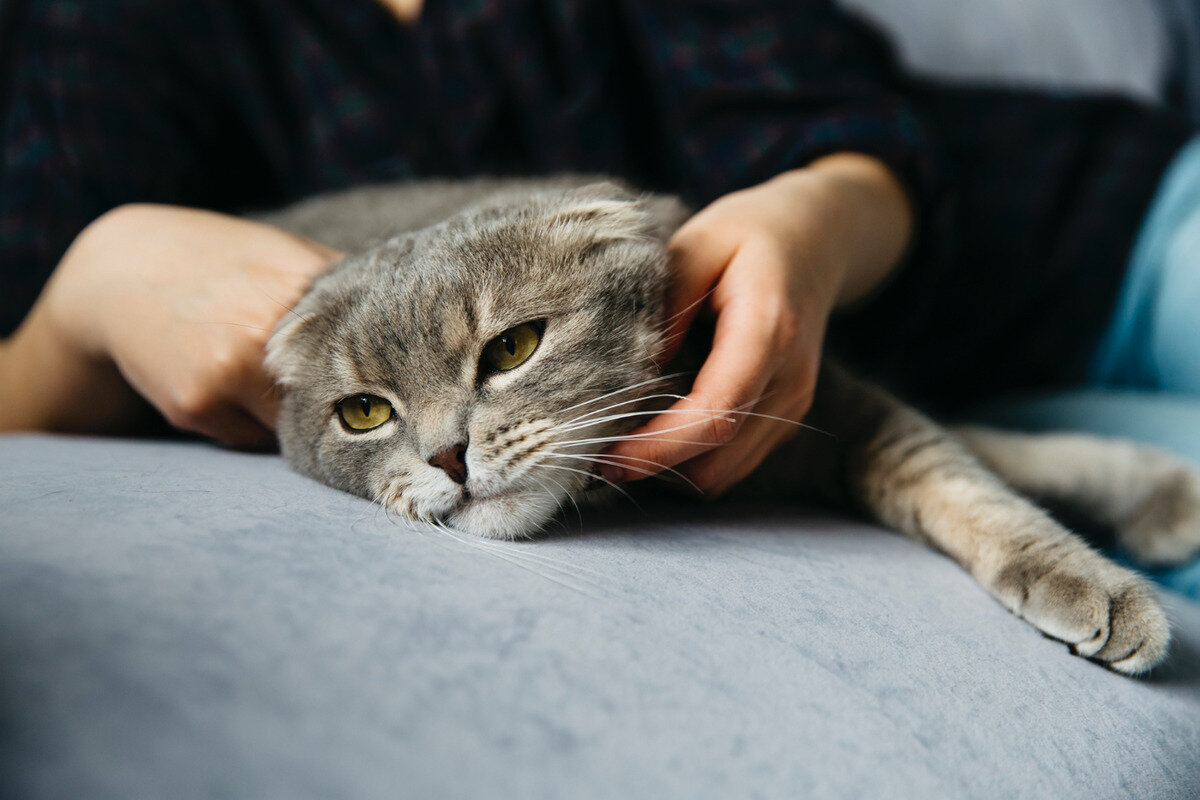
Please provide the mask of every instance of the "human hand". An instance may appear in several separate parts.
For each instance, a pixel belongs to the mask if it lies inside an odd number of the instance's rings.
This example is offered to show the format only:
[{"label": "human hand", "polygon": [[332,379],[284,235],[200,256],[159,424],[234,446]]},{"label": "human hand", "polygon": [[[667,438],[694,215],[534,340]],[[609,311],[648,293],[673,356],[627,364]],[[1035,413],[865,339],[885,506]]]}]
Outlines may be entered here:
[{"label": "human hand", "polygon": [[278,404],[273,385],[263,366],[264,347],[276,324],[306,290],[313,277],[341,255],[335,250],[264,224],[212,212],[168,206],[130,204],[107,213],[83,231],[65,255],[43,295],[44,321],[62,344],[90,364],[112,364],[134,390],[156,407],[173,425],[237,447],[262,447],[271,445]]},{"label": "human hand", "polygon": [[881,282],[899,260],[912,232],[911,212],[905,192],[884,164],[865,156],[840,153],[752,188],[725,196],[699,212],[677,231],[667,247],[676,274],[667,309],[673,332],[669,350],[675,350],[695,315],[705,307],[717,316],[712,349],[687,396],[609,450],[607,459],[630,466],[628,470],[607,466],[604,477],[614,482],[639,479],[672,466],[706,495],[717,496],[755,470],[773,449],[795,434],[812,401],[827,321],[836,305],[853,301]]}]

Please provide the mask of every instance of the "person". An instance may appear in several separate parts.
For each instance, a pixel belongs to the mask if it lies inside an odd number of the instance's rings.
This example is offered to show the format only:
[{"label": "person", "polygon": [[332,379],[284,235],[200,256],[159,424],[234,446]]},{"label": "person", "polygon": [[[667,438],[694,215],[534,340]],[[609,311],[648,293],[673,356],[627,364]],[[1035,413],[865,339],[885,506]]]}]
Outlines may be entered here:
[{"label": "person", "polygon": [[[144,419],[146,401],[174,425],[235,446],[269,446],[276,407],[261,351],[273,326],[337,252],[235,215],[242,210],[281,205],[313,193],[364,183],[434,174],[609,172],[644,188],[678,193],[700,210],[669,243],[675,279],[669,305],[680,335],[698,312],[716,316],[713,348],[678,416],[654,419],[610,455],[680,469],[705,492],[718,495],[753,469],[795,426],[808,410],[825,342],[860,369],[936,410],[952,410],[1013,389],[1154,378],[1114,368],[1150,346],[1112,320],[1145,316],[1152,291],[1126,288],[1130,276],[1164,273],[1139,234],[1149,209],[1154,228],[1178,229],[1179,205],[1161,213],[1158,186],[1192,133],[1184,119],[1118,99],[922,85],[899,73],[880,37],[823,0],[713,2],[594,0],[418,3],[411,0],[213,0],[179,5],[133,0],[94,5],[74,0],[9,0],[0,7],[0,52],[7,53],[0,93],[0,263],[5,287],[0,319],[0,429],[124,430]],[[693,424],[685,443],[663,431]],[[633,480],[641,474],[614,469],[608,478]],[[1186,324],[1170,340],[1199,335]]]}]

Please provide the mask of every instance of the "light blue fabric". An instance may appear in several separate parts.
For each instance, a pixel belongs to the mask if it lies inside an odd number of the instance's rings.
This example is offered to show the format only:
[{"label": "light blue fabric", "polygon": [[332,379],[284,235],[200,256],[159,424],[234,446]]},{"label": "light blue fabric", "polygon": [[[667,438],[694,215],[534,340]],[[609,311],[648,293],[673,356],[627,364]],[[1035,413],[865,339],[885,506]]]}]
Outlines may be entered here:
[{"label": "light blue fabric", "polygon": [[[1084,390],[1011,403],[985,410],[978,415],[981,421],[1024,430],[1080,431],[1143,441],[1175,452],[1200,464],[1200,397],[1153,392]],[[1200,560],[1178,568],[1147,570],[1118,552],[1120,560],[1149,574],[1162,584],[1194,599],[1200,599]]]},{"label": "light blue fabric", "polygon": [[[999,413],[998,420],[1021,428],[1082,430],[1156,443],[1200,463],[1200,136],[1183,149],[1167,171],[1136,240],[1112,320],[1094,356],[1090,378],[1091,388],[1109,390],[1103,394],[1077,393],[1018,404]],[[1200,560],[1181,568],[1151,571],[1158,581],[1196,599],[1200,599]]]},{"label": "light blue fabric", "polygon": [[1184,148],[1167,172],[1138,235],[1111,325],[1103,336],[1092,365],[1090,380],[1093,386],[1168,391],[1200,396],[1200,137]]}]

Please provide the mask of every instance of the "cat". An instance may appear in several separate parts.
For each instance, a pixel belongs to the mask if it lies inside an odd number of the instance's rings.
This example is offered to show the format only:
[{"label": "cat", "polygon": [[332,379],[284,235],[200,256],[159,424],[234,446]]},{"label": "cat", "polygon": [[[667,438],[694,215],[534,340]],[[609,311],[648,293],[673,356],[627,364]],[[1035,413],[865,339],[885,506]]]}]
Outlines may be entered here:
[{"label": "cat", "polygon": [[[614,181],[565,176],[553,179],[438,181],[371,187],[313,199],[260,218],[350,254],[319,277],[268,342],[267,364],[283,391],[278,430],[283,454],[296,470],[337,488],[379,501],[405,517],[501,540],[532,535],[556,515],[561,503],[606,488],[598,473],[604,449],[688,387],[656,361],[665,341],[666,240],[689,214],[683,203],[669,196],[638,193]],[[1200,551],[1200,476],[1173,455],[1140,445],[1077,435],[1027,435],[976,428],[948,429],[826,358],[806,424],[737,489],[747,496],[816,499],[864,514],[952,557],[1006,608],[1081,655],[1130,675],[1145,672],[1163,659],[1169,646],[1169,622],[1146,579],[1100,555],[1034,503],[1068,504],[1115,531],[1120,542],[1139,559],[1154,564],[1178,563]]]}]

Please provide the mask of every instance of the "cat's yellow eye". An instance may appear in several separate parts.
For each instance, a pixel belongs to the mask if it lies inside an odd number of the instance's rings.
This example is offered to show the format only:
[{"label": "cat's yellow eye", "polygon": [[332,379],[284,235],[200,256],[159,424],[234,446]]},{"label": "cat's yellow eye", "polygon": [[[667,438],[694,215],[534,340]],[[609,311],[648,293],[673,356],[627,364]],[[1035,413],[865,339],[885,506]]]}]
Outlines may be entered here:
[{"label": "cat's yellow eye", "polygon": [[513,369],[526,361],[536,350],[540,341],[542,324],[530,322],[516,326],[505,331],[490,341],[484,348],[482,359],[484,366],[490,371],[505,371]]},{"label": "cat's yellow eye", "polygon": [[367,431],[378,427],[391,419],[393,412],[391,404],[387,401],[377,396],[366,394],[361,394],[348,397],[338,402],[336,406],[339,416],[346,427],[354,431]]}]

